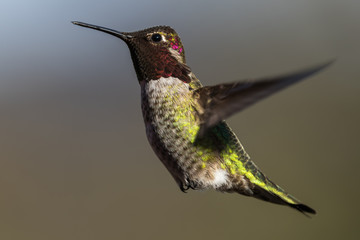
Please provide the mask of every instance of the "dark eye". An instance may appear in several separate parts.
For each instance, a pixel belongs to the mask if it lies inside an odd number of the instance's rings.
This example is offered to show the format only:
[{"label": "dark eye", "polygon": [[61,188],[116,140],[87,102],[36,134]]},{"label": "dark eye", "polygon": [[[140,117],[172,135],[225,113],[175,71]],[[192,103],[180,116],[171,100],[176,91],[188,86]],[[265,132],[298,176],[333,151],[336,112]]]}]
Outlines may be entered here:
[{"label": "dark eye", "polygon": [[151,38],[153,42],[160,42],[162,40],[162,36],[160,34],[156,33],[152,35]]}]

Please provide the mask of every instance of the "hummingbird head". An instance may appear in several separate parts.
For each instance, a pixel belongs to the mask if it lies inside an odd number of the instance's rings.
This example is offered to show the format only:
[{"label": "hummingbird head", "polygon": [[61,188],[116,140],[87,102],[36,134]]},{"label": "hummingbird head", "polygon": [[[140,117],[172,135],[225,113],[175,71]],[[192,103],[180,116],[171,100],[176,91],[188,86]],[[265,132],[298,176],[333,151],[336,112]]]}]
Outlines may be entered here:
[{"label": "hummingbird head", "polygon": [[107,28],[80,22],[71,22],[74,24],[81,26],[86,27],[107,33],[117,37],[123,40],[128,45],[139,82],[144,81],[156,80],[162,77],[175,77],[188,84],[191,80],[189,75],[191,70],[186,64],[184,48],[178,35],[170,26],[157,26],[134,32],[121,32]]}]

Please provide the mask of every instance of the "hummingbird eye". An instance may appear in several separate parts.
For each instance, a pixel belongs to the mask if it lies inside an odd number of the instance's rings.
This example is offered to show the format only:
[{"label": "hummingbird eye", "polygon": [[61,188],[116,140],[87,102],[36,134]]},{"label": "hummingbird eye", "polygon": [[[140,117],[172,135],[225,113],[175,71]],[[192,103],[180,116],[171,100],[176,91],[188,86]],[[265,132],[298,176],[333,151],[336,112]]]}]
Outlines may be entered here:
[{"label": "hummingbird eye", "polygon": [[162,40],[162,36],[160,34],[156,33],[151,36],[151,40],[154,42],[160,42]]}]

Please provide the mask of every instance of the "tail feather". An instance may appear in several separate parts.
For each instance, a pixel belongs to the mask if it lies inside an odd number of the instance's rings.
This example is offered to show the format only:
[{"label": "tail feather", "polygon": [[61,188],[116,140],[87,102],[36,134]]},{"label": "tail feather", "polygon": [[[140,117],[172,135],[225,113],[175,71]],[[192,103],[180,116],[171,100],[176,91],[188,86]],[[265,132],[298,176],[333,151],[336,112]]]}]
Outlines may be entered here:
[{"label": "tail feather", "polygon": [[[297,210],[302,213],[308,216],[307,213],[312,214],[316,214],[316,211],[310,207],[306,205],[301,203],[295,198],[289,194],[288,194],[283,190],[279,187],[282,191],[283,192],[283,196],[276,194],[273,193],[258,186],[254,186],[256,187],[253,190],[253,197],[276,204],[287,205],[292,208]],[[291,199],[291,202],[288,200]]]},{"label": "tail feather", "polygon": [[300,204],[287,204],[291,207],[297,210],[306,215],[306,213],[315,214],[316,214],[316,211],[310,207],[304,204],[298,203]]}]

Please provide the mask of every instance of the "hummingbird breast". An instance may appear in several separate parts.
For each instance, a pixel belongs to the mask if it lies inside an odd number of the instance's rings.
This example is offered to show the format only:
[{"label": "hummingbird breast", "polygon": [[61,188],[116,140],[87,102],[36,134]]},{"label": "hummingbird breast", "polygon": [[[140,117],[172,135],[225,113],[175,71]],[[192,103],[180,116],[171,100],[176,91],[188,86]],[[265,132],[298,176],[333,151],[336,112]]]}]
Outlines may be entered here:
[{"label": "hummingbird breast", "polygon": [[230,176],[226,169],[221,155],[224,148],[224,142],[220,136],[212,135],[207,136],[199,142],[195,141],[199,127],[199,120],[197,117],[198,106],[196,101],[192,96],[192,92],[187,84],[177,78],[172,77],[168,77],[141,83],[142,103],[142,110],[148,139],[154,151],[175,179],[180,186],[195,187],[199,189],[208,188],[227,189],[231,183]]}]

